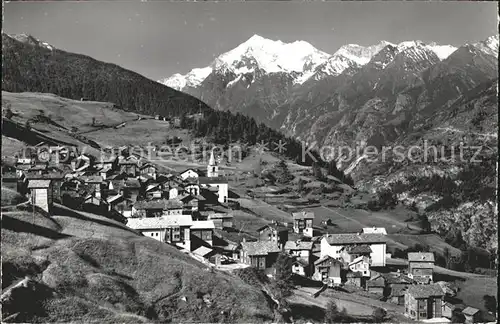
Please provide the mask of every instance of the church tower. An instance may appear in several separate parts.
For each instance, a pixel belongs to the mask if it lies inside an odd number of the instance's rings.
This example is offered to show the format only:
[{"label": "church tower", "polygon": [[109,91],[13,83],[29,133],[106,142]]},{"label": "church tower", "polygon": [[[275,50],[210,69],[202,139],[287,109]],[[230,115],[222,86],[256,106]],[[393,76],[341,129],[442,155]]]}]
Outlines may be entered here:
[{"label": "church tower", "polygon": [[216,163],[213,150],[212,149],[207,169],[207,177],[218,177],[218,167],[216,164]]}]

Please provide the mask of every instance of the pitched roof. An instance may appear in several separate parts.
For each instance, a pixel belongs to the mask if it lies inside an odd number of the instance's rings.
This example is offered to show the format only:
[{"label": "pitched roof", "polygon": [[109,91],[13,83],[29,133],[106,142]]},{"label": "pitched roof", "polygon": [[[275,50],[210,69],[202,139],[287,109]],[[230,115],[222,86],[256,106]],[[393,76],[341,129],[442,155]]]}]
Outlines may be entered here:
[{"label": "pitched roof", "polygon": [[144,164],[139,168],[142,170],[148,167],[152,167],[156,169],[157,169],[157,166],[156,166],[149,162],[148,162]]},{"label": "pitched roof", "polygon": [[50,186],[51,182],[51,180],[29,180],[28,184],[28,188],[47,188]]},{"label": "pitched roof", "polygon": [[134,202],[134,207],[139,210],[150,209],[163,209],[161,210],[177,209],[182,208],[183,204],[180,200],[156,199],[158,200],[152,200],[148,201],[144,200]]},{"label": "pitched roof", "polygon": [[419,262],[417,261],[424,262],[433,262],[435,261],[434,257],[434,253],[430,252],[409,252],[408,255],[408,261],[413,262]]},{"label": "pitched roof", "polygon": [[407,293],[411,295],[415,298],[417,299],[428,298],[432,296],[444,296],[444,292],[439,284],[435,284],[421,285],[412,285],[408,287]]},{"label": "pitched roof", "polygon": [[243,250],[247,252],[249,256],[258,255],[266,255],[269,253],[277,253],[281,251],[275,242],[265,241],[258,241],[256,242],[242,242],[241,245]]},{"label": "pitched roof", "polygon": [[118,195],[112,196],[107,198],[107,202],[110,203],[112,203],[117,200],[121,198],[122,198],[124,197],[120,194],[116,194]]},{"label": "pitched roof", "polygon": [[284,226],[275,224],[273,223],[269,223],[271,224],[267,224],[257,229],[256,231],[259,232],[263,231],[265,229],[270,228],[279,232],[286,231],[288,231],[288,228]]},{"label": "pitched roof", "polygon": [[365,258],[364,256],[360,256],[356,258],[350,262],[349,261],[349,266],[363,261]]},{"label": "pitched roof", "polygon": [[142,218],[129,218],[126,225],[131,228],[139,230],[152,229],[159,229],[172,227],[177,226],[191,226],[193,222],[191,216],[192,215],[169,215],[167,216],[158,217]]},{"label": "pitched roof", "polygon": [[205,220],[203,221],[193,221],[193,226],[192,224],[191,229],[215,229],[215,226],[213,221],[211,220]]},{"label": "pitched roof", "polygon": [[361,253],[372,253],[372,249],[367,245],[355,245],[357,246],[353,246],[347,249],[348,253],[356,254]]},{"label": "pitched roof", "polygon": [[342,234],[326,234],[324,237],[328,244],[342,244],[377,243],[386,243],[386,239],[385,235],[381,234],[368,234],[360,233],[362,234],[354,233],[346,233]]},{"label": "pitched roof", "polygon": [[477,309],[473,307],[467,306],[469,307],[467,307],[461,312],[465,315],[469,315],[470,316],[474,315],[479,312],[479,309]]},{"label": "pitched roof", "polygon": [[369,279],[366,283],[367,287],[385,287],[385,278],[379,274]]},{"label": "pitched roof", "polygon": [[313,246],[314,243],[310,241],[304,241],[298,240],[296,241],[286,241],[284,249],[287,250],[312,250]]},{"label": "pitched roof", "polygon": [[313,212],[309,212],[301,211],[302,212],[298,212],[292,213],[292,216],[294,220],[305,219],[314,219],[314,214]]},{"label": "pitched roof", "polygon": [[398,284],[413,283],[416,281],[406,275],[401,273],[385,273],[387,274],[383,274],[384,278],[386,279],[388,284]]},{"label": "pitched roof", "polygon": [[199,256],[204,257],[213,251],[214,250],[204,246],[200,246],[200,247],[193,251],[192,253]]},{"label": "pitched roof", "polygon": [[325,261],[329,259],[330,259],[334,262],[338,263],[342,265],[342,264],[339,260],[335,259],[328,255],[325,256],[315,261],[314,264],[317,265],[324,262]]},{"label": "pitched roof", "polygon": [[87,183],[99,183],[103,182],[103,180],[102,176],[85,176],[80,178]]},{"label": "pitched roof", "polygon": [[302,258],[296,258],[293,262],[293,264],[299,264],[304,267],[308,266],[310,264],[307,261]]}]

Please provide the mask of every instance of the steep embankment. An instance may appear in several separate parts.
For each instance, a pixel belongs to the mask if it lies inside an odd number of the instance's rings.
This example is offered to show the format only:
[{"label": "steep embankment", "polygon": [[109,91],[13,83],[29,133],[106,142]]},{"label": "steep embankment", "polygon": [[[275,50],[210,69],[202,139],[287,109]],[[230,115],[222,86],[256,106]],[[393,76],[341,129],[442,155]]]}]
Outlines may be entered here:
[{"label": "steep embankment", "polygon": [[2,226],[2,313],[4,321],[40,322],[82,321],[89,322],[149,322],[153,321],[170,322],[259,322],[272,320],[273,313],[263,293],[237,278],[218,272],[211,273],[207,267],[169,245],[141,236],[121,224],[99,216],[79,213],[57,206],[52,218],[39,211],[32,212],[26,207],[4,207]]}]

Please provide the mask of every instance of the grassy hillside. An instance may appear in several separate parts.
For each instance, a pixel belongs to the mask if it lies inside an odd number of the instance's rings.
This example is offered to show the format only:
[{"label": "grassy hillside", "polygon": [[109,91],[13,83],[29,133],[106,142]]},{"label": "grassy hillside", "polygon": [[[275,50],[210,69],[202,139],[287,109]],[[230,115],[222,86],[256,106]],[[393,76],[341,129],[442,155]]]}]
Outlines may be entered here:
[{"label": "grassy hillside", "polygon": [[[3,212],[2,247],[2,264],[3,280],[2,309],[4,321],[39,322],[83,321],[104,322],[150,322],[154,321],[169,322],[260,322],[273,320],[273,313],[262,292],[225,273],[210,273],[204,265],[166,244],[141,236],[121,224],[99,216],[85,213],[77,213],[63,207],[56,207],[55,216],[50,218],[39,212],[33,212],[12,206],[9,211]],[[14,287],[26,277],[31,278],[22,286]]]}]

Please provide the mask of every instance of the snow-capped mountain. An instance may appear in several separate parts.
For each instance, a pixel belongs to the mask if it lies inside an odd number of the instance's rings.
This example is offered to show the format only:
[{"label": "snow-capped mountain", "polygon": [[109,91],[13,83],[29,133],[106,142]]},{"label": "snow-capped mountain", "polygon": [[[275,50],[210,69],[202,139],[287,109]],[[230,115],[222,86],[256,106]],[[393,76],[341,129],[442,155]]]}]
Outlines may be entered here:
[{"label": "snow-capped mountain", "polygon": [[499,44],[499,35],[495,35],[490,37],[483,41],[473,44],[475,47],[486,53],[490,55],[492,55],[498,58]]},{"label": "snow-capped mountain", "polygon": [[23,43],[39,46],[50,50],[54,50],[56,48],[55,47],[45,42],[43,42],[30,35],[26,34],[22,33],[24,34],[14,34],[6,35],[9,37]]},{"label": "snow-capped mountain", "polygon": [[355,44],[350,44],[342,46],[334,55],[341,55],[355,62],[359,65],[363,65],[368,63],[374,55],[375,55],[382,49],[388,45],[396,46],[389,42],[385,41],[381,41],[381,42],[375,45],[367,46],[362,46]]},{"label": "snow-capped mountain", "polygon": [[180,90],[186,87],[196,87],[200,85],[202,81],[206,79],[212,72],[212,67],[206,67],[204,68],[196,68],[192,70],[186,75],[182,75],[178,73],[171,76],[171,77],[160,80],[158,82],[178,90]]}]

